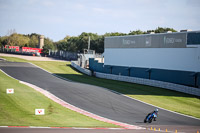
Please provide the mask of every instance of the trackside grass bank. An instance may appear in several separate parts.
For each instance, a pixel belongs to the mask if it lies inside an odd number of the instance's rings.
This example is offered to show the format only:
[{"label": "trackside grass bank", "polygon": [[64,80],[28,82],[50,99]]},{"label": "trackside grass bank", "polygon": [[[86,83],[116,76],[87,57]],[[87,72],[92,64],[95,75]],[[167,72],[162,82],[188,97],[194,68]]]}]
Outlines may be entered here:
[{"label": "trackside grass bank", "polygon": [[[75,112],[63,107],[60,105],[49,99],[40,93],[29,87],[20,83],[19,82],[19,81],[11,78],[6,75],[2,72],[0,70],[0,126],[33,126],[56,127],[119,127],[108,123],[101,122],[83,115]],[[37,116],[35,114],[35,109],[45,109],[45,115]],[[6,89],[9,88],[14,88],[14,94],[6,94]]]},{"label": "trackside grass bank", "polygon": [[[165,89],[148,86],[136,84],[129,83],[97,78],[88,76],[78,72],[75,70],[70,66],[70,62],[52,62],[30,61],[26,61],[33,63],[38,66],[48,71],[58,75],[74,81],[95,85],[114,90],[121,93],[136,99],[167,109],[173,111],[192,116],[199,118],[200,118],[200,100],[199,98],[192,95],[190,95]],[[21,60],[17,58],[7,57],[4,59],[10,60],[17,61]]]}]

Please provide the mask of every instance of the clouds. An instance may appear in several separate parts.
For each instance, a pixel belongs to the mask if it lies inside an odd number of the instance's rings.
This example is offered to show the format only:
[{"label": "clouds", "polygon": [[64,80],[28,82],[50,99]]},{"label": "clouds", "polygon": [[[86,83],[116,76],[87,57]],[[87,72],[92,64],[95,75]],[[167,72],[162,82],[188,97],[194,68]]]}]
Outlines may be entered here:
[{"label": "clouds", "polygon": [[154,29],[159,26],[168,27],[174,28],[178,30],[183,29],[188,29],[199,30],[200,16],[199,10],[200,6],[200,0],[131,0],[83,0],[36,0],[22,0],[18,1],[14,0],[5,0],[7,1],[0,0],[0,14],[2,19],[0,27],[0,36],[5,35],[7,30],[12,28],[16,28],[17,32],[21,33],[26,34],[34,32],[47,36],[55,41],[62,39],[67,35],[78,35],[84,32],[92,32],[100,34],[103,34],[107,32],[127,32],[138,29],[145,30]]}]

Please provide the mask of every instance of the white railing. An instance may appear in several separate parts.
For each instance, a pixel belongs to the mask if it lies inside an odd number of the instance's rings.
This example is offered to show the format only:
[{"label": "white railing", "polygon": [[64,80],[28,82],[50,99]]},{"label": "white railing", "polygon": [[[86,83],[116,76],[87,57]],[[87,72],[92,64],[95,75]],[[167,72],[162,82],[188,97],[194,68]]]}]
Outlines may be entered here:
[{"label": "white railing", "polygon": [[77,61],[71,61],[71,66],[75,68],[81,72],[87,75],[91,76],[92,74],[90,70],[83,68],[78,65],[76,64],[78,64]]}]

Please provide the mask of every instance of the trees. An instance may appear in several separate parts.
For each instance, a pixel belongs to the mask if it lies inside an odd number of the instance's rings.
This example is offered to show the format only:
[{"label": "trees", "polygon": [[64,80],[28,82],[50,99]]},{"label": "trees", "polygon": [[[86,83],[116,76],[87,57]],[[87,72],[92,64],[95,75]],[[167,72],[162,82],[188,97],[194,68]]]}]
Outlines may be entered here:
[{"label": "trees", "polygon": [[106,37],[113,36],[117,36],[134,35],[147,34],[149,32],[162,33],[168,31],[176,32],[177,31],[172,28],[166,28],[158,27],[157,29],[153,30],[143,31],[139,30],[131,31],[127,34],[125,33],[116,32],[106,33],[104,35],[100,35],[92,33],[88,33],[84,32],[79,35],[80,36],[74,37],[66,36],[64,39],[55,43],[57,46],[58,50],[61,50],[75,52],[83,52],[83,50],[88,48],[88,39],[90,35],[90,47],[91,49],[96,51],[96,53],[103,53],[104,51],[104,38]]},{"label": "trees", "polygon": [[18,46],[22,47],[28,45],[29,39],[29,38],[21,34],[13,33],[13,34],[9,36],[5,36],[1,37],[1,42],[0,42],[3,46],[7,45],[14,46]]},{"label": "trees", "polygon": [[124,36],[128,34],[125,33],[113,32],[109,33],[105,33],[104,35],[105,37],[108,36]]},{"label": "trees", "polygon": [[127,35],[135,35],[146,34],[147,32],[139,30],[135,30],[137,31],[129,31],[131,32]]},{"label": "trees", "polygon": [[94,49],[96,53],[103,53],[104,51],[104,36],[102,35],[103,36],[99,36],[95,39],[90,41],[92,42],[91,43],[90,47],[93,51]]},{"label": "trees", "polygon": [[7,38],[9,37],[5,36],[2,36],[4,37],[0,37],[0,46],[3,47],[8,43],[8,39]]},{"label": "trees", "polygon": [[38,45],[38,39],[39,35],[35,34],[32,34],[28,37],[30,38],[28,46],[31,47],[36,48]]},{"label": "trees", "polygon": [[48,38],[45,38],[44,40],[43,53],[46,55],[50,54],[49,53],[50,48],[51,49],[54,50],[55,48],[54,44],[52,40]]},{"label": "trees", "polygon": [[3,45],[2,42],[2,38],[0,36],[0,49],[1,49]]},{"label": "trees", "polygon": [[151,32],[160,33],[164,33],[168,31],[177,32],[175,29],[171,28],[165,28],[159,27],[154,30],[147,30],[147,32]]},{"label": "trees", "polygon": [[[89,33],[83,32],[82,34],[76,37],[73,36],[73,37],[66,36],[64,39],[58,42],[56,42],[56,43],[58,50],[68,51],[75,52],[83,52],[84,49],[88,49],[88,40],[90,35],[90,45],[91,49],[93,49],[99,51],[99,50],[97,50],[98,48],[96,46],[100,45],[97,43],[98,41],[102,43],[104,41],[100,41],[100,38],[103,38],[98,35],[93,33]],[[103,50],[100,48],[101,49],[100,52],[101,51]]]},{"label": "trees", "polygon": [[[163,33],[167,31],[177,32],[172,28],[165,28],[159,27],[154,30],[143,31],[139,30],[131,31],[127,34],[128,33],[124,33],[116,32],[106,33],[103,35],[99,35],[95,33],[88,33],[84,32],[82,33],[78,36],[74,36],[70,37],[71,36],[66,36],[64,39],[57,42],[53,42],[51,39],[47,38],[45,38],[44,43],[43,52],[47,54],[48,54],[50,48],[51,49],[55,50],[56,49],[65,51],[76,52],[83,52],[83,50],[88,48],[88,39],[90,35],[90,49],[95,50],[97,54],[98,53],[103,53],[104,51],[104,38],[106,37],[113,36],[117,36],[134,35],[147,34],[148,32]],[[22,47],[25,46],[32,47],[34,48],[38,46],[38,37],[41,35],[34,33],[26,35],[19,34],[15,33],[13,33],[9,36],[0,37],[0,45],[2,46],[9,45],[14,46],[18,46]]]},{"label": "trees", "polygon": [[21,46],[19,47],[27,46],[29,42],[30,39],[27,37],[21,34],[13,33],[12,35],[8,36],[7,41],[7,45],[14,46]]},{"label": "trees", "polygon": [[78,44],[77,46],[78,41],[78,37],[73,37],[67,36],[62,40],[60,41],[55,43],[55,45],[56,45],[58,50],[69,51],[73,52],[77,52],[77,48]]}]

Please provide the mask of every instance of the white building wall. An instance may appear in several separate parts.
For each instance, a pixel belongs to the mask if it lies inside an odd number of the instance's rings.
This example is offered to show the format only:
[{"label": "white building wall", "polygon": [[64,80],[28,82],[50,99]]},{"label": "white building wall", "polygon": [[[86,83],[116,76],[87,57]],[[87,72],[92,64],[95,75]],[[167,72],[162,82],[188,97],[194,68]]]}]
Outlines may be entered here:
[{"label": "white building wall", "polygon": [[106,48],[104,52],[105,61],[104,65],[108,65],[125,66],[134,67],[157,68],[160,69],[177,70],[190,71],[200,72],[200,47],[195,47],[197,48]]}]

